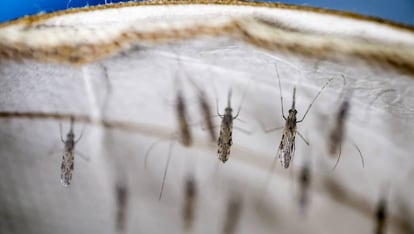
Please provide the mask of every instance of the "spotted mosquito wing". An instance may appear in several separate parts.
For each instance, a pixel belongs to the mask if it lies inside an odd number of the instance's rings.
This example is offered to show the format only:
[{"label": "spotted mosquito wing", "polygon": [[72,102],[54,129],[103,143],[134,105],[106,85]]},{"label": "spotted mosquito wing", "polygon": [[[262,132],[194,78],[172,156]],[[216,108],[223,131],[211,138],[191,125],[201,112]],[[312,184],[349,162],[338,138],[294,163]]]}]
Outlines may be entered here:
[{"label": "spotted mosquito wing", "polygon": [[277,154],[282,166],[285,168],[289,168],[290,162],[294,154],[295,150],[295,135],[296,135],[294,131],[290,131],[289,129],[285,128],[282,137]]},{"label": "spotted mosquito wing", "polygon": [[217,142],[218,144],[218,155],[220,160],[224,163],[228,160],[229,155],[232,144],[232,119],[226,119],[226,116],[223,120],[221,125],[219,137]]},{"label": "spotted mosquito wing", "polygon": [[63,155],[61,167],[61,182],[63,186],[69,186],[71,182],[74,168],[74,153],[71,151],[66,151]]}]

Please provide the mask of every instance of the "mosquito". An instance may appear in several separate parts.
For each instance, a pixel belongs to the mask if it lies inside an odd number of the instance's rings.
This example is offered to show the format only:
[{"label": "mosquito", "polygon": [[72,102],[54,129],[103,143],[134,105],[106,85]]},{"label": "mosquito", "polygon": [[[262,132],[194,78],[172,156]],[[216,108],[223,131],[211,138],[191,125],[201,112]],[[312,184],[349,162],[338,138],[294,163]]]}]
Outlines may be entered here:
[{"label": "mosquito", "polygon": [[128,190],[126,186],[122,185],[118,185],[115,187],[116,203],[116,230],[123,232],[125,226],[125,222],[126,218],[125,219],[126,214],[126,210],[128,199]]},{"label": "mosquito", "polygon": [[187,117],[187,112],[182,91],[178,90],[177,93],[176,101],[177,101],[176,107],[177,121],[178,119],[180,140],[181,144],[187,147],[191,146],[193,141],[191,132]]},{"label": "mosquito", "polygon": [[386,197],[388,196],[383,196],[379,201],[377,205],[375,216],[376,221],[375,234],[381,234],[385,233],[386,228],[387,212],[387,201]]},{"label": "mosquito", "polygon": [[[334,127],[331,130],[329,136],[329,144],[328,142],[329,151],[330,155],[334,155],[335,153],[339,151],[337,160],[333,168],[332,167],[333,171],[337,166],[339,162],[341,155],[341,145],[343,141],[343,139],[345,135],[345,124],[347,117],[348,119],[349,111],[350,107],[349,98],[345,98],[343,102],[341,104],[339,110],[336,115]],[[364,167],[365,162],[362,154],[360,149],[359,148],[353,141],[352,143],[353,145],[357,150],[360,156],[362,164],[362,167]]]},{"label": "mosquito", "polygon": [[375,233],[377,234],[381,234],[385,233],[385,229],[386,217],[387,213],[386,202],[385,200],[381,200],[378,205],[377,207],[376,214],[376,221],[377,221],[376,225],[376,229]]},{"label": "mosquito", "polygon": [[[193,141],[189,123],[188,122],[187,115],[186,106],[182,92],[178,89],[176,99],[176,114],[179,127],[178,131],[179,137],[179,141],[183,146],[188,147],[192,145]],[[171,158],[171,154],[173,143],[174,142],[170,141],[167,160],[164,171],[160,192],[159,196],[159,200],[161,200],[168,170],[169,165]],[[145,155],[144,165],[146,169],[148,159],[151,151],[158,144],[163,141],[161,140],[155,142],[150,146]]]},{"label": "mosquito", "polygon": [[220,127],[219,137],[217,141],[218,146],[218,150],[217,152],[220,160],[224,163],[228,160],[230,154],[230,150],[232,145],[232,143],[233,120],[236,120],[239,115],[241,109],[241,105],[236,115],[234,117],[232,113],[231,100],[232,90],[230,89],[228,93],[228,101],[226,109],[225,107],[225,111],[224,115],[221,115],[218,110],[218,104],[217,107],[217,115],[222,119]]},{"label": "mosquito", "polygon": [[[66,187],[70,185],[72,178],[74,168],[74,164],[75,146],[79,141],[82,136],[83,132],[82,130],[81,134],[77,140],[75,140],[75,135],[73,130],[74,122],[74,117],[70,117],[70,129],[68,133],[67,132],[66,140],[63,139],[62,134],[62,128],[60,124],[60,136],[61,140],[64,145],[64,151],[62,159],[61,170],[61,181],[62,185]],[[75,152],[78,154],[80,153]]]},{"label": "mosquito", "polygon": [[306,162],[302,168],[301,171],[299,181],[300,186],[299,205],[299,211],[301,215],[304,215],[308,206],[309,196],[309,189],[311,182],[311,174],[309,162]]},{"label": "mosquito", "polygon": [[241,199],[237,197],[231,197],[228,204],[227,208],[226,217],[225,224],[224,222],[223,234],[231,234],[235,233],[240,217],[242,208]]},{"label": "mosquito", "polygon": [[197,191],[195,182],[193,178],[194,177],[189,177],[186,179],[185,188],[185,195],[183,213],[184,229],[188,231],[191,227],[193,223],[194,217],[195,206],[197,195]]},{"label": "mosquito", "polygon": [[209,102],[206,93],[196,85],[196,83],[191,79],[189,79],[191,84],[197,89],[199,95],[198,96],[200,111],[202,113],[204,122],[207,127],[207,129],[209,133],[210,138],[212,142],[216,141],[217,138],[216,133],[214,129],[214,125],[212,119],[212,114]]},{"label": "mosquito", "polygon": [[296,86],[293,87],[293,94],[292,105],[288,112],[289,114],[287,118],[284,114],[283,98],[280,79],[277,67],[276,68],[277,76],[278,78],[280,95],[282,114],[283,119],[286,121],[283,131],[282,136],[278,150],[277,155],[283,167],[287,169],[289,166],[292,159],[294,155],[295,149],[295,138],[297,133],[308,146],[309,142],[303,137],[301,133],[297,131],[297,124],[302,122],[305,118],[309,112],[313,104],[321,93],[332,80],[333,79],[329,79],[319,91],[313,99],[307,109],[301,120],[297,120],[296,116],[298,111],[295,108]]}]

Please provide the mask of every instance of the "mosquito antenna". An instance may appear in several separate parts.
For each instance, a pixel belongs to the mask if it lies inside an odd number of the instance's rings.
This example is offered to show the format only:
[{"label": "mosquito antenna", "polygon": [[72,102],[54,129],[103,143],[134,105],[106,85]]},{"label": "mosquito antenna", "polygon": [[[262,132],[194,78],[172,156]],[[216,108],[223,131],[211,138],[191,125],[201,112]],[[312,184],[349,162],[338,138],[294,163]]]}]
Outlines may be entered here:
[{"label": "mosquito antenna", "polygon": [[173,146],[172,141],[169,146],[167,162],[166,163],[164,171],[162,183],[159,196],[158,200],[161,200],[165,184],[167,172],[171,157],[172,147]]},{"label": "mosquito antenna", "polygon": [[313,99],[310,104],[301,120],[297,121],[297,123],[298,123],[302,122],[305,118],[306,116],[309,112],[312,106],[316,100],[320,95],[321,93],[333,79],[331,79],[333,78],[329,79],[319,91],[315,97]]},{"label": "mosquito antenna", "polygon": [[279,74],[278,69],[276,64],[275,63],[275,68],[277,75],[279,87],[280,97],[281,104],[282,114],[282,118],[283,116],[284,120],[288,120],[287,119],[284,114],[283,100],[283,96],[281,87],[281,83]]}]

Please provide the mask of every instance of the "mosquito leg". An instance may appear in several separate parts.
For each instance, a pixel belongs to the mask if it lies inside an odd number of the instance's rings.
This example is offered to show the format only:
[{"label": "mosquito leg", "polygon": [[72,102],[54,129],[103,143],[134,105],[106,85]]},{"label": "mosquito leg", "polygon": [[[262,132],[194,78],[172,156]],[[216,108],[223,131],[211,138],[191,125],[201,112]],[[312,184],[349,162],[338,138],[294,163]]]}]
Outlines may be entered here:
[{"label": "mosquito leg", "polygon": [[285,127],[273,127],[275,128],[265,129],[263,130],[267,133],[279,130],[283,129]]},{"label": "mosquito leg", "polygon": [[158,200],[161,200],[165,184],[168,168],[170,162],[172,149],[173,143],[174,142],[171,142],[169,147],[168,156],[164,171],[162,183],[160,192]]},{"label": "mosquito leg", "polygon": [[252,134],[251,133],[251,131],[241,128],[240,127],[234,126],[233,128],[238,130],[248,135]]},{"label": "mosquito leg", "polygon": [[83,135],[85,128],[85,123],[82,128],[81,132],[78,139],[75,140],[75,144],[79,142],[81,139]]},{"label": "mosquito leg", "polygon": [[75,151],[75,154],[79,156],[85,160],[85,161],[89,162],[90,160],[90,158],[83,154],[78,151]]},{"label": "mosquito leg", "polygon": [[333,79],[331,79],[333,78],[329,79],[319,91],[315,97],[313,99],[307,109],[304,115],[301,120],[297,121],[297,123],[299,123],[303,121],[309,112],[312,106],[316,100],[320,95],[322,92]]},{"label": "mosquito leg", "polygon": [[306,140],[306,138],[298,131],[296,131],[297,133],[300,137],[305,143],[305,144],[309,146],[310,144],[308,140]]},{"label": "mosquito leg", "polygon": [[144,168],[147,168],[147,162],[150,155],[150,153],[154,147],[163,141],[163,139],[159,139],[161,140],[158,140],[150,145],[150,146],[145,154],[144,159]]},{"label": "mosquito leg", "polygon": [[342,147],[340,143],[338,147],[339,151],[338,157],[334,166],[332,169],[332,171],[336,169],[336,168],[339,163],[339,162],[341,155],[342,151]]},{"label": "mosquito leg", "polygon": [[358,152],[361,159],[362,166],[364,169],[365,165],[365,161],[364,158],[360,149],[357,145],[353,140],[349,139],[354,147],[355,147]]}]

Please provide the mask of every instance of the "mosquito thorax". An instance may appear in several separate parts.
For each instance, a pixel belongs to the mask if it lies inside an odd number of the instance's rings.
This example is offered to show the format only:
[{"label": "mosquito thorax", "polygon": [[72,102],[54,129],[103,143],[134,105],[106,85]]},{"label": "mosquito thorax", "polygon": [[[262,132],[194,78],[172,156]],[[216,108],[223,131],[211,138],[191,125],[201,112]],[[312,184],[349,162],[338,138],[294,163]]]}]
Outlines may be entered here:
[{"label": "mosquito thorax", "polygon": [[67,140],[71,140],[72,138],[72,141],[75,137],[74,133],[73,132],[69,132],[67,135]]},{"label": "mosquito thorax", "polygon": [[185,110],[185,106],[183,97],[182,97],[180,93],[177,98],[177,110],[179,113],[183,113]]}]

